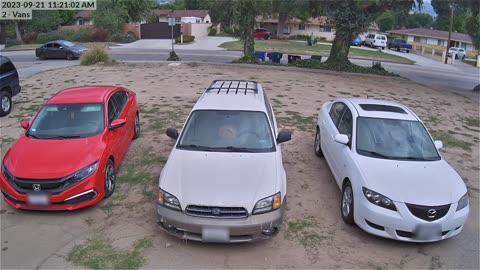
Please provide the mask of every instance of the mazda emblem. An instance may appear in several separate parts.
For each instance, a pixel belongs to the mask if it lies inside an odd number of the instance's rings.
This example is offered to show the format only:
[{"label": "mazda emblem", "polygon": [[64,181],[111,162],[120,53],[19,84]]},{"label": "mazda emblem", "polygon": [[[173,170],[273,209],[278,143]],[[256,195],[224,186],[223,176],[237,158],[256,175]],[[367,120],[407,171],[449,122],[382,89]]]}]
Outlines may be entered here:
[{"label": "mazda emblem", "polygon": [[211,211],[212,215],[216,215],[216,216],[221,214],[221,210],[218,208],[213,208]]},{"label": "mazda emblem", "polygon": [[427,217],[431,219],[435,218],[437,211],[434,209],[429,209],[427,212]]},{"label": "mazda emblem", "polygon": [[40,191],[41,189],[41,185],[39,184],[33,184],[32,187],[34,191]]}]

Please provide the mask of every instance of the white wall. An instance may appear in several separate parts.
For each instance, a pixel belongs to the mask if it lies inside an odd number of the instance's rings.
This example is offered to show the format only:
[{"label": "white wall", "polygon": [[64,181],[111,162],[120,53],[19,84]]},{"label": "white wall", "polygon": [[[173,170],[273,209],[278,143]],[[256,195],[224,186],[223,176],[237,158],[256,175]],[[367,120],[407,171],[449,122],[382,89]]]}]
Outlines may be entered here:
[{"label": "white wall", "polygon": [[332,26],[332,31],[330,32],[321,32],[320,30],[320,26],[318,25],[305,25],[305,30],[299,30],[299,25],[297,24],[290,24],[289,26],[290,32],[290,36],[301,35],[306,35],[310,36],[313,31],[313,35],[317,37],[324,37],[328,40],[333,40],[335,36],[335,30]]},{"label": "white wall", "polygon": [[202,23],[212,23],[211,18],[209,14],[206,14],[208,15],[204,17],[206,18],[203,18]]},{"label": "white wall", "polygon": [[194,23],[196,24],[191,24],[191,30],[192,36],[195,36],[195,39],[208,36],[208,28],[213,24],[209,23]]}]

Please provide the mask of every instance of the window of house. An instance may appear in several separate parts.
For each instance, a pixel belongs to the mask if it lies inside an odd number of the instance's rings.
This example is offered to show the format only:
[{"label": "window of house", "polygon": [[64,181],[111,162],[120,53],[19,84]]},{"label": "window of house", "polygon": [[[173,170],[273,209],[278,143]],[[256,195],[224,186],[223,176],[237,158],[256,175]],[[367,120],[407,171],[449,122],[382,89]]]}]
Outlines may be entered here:
[{"label": "window of house", "polygon": [[289,27],[286,23],[283,28],[283,34],[289,34],[290,32],[289,31]]},{"label": "window of house", "polygon": [[439,46],[443,46],[443,40],[437,40],[437,45]]},{"label": "window of house", "polygon": [[414,42],[420,42],[420,37],[414,36]]},{"label": "window of house", "polygon": [[305,30],[305,24],[301,23],[299,25],[299,30]]},{"label": "window of house", "polygon": [[461,48],[466,49],[467,45],[466,43],[462,42],[460,46]]},{"label": "window of house", "polygon": [[332,30],[332,26],[326,25],[321,25],[320,28],[320,32],[331,32]]},{"label": "window of house", "polygon": [[79,19],[78,22],[79,25],[84,25],[85,23],[83,19]]}]

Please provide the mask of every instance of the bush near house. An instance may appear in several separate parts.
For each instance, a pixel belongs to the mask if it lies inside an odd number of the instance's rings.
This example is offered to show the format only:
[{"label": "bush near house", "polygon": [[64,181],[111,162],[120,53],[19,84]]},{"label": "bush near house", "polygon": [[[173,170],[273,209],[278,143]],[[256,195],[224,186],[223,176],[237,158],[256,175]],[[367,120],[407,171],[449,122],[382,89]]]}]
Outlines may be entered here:
[{"label": "bush near house", "polygon": [[[194,41],[195,37],[196,36],[192,36],[184,35],[183,38],[183,43],[189,43]],[[177,37],[175,40],[175,43],[181,43],[181,37]]]},{"label": "bush near house", "polygon": [[217,29],[213,27],[212,26],[209,30],[208,36],[216,36],[217,32]]},{"label": "bush near house", "polygon": [[81,65],[92,65],[100,62],[107,63],[112,62],[112,60],[111,56],[108,51],[101,47],[93,47],[81,56],[80,61]]},{"label": "bush near house", "polygon": [[133,42],[137,40],[136,36],[132,33],[124,34],[126,33],[116,33],[111,36],[110,41],[118,43],[129,43]]},{"label": "bush near house", "polygon": [[34,43],[36,40],[38,36],[38,33],[33,32],[29,32],[25,34],[24,33],[23,39],[24,43],[29,44]]}]

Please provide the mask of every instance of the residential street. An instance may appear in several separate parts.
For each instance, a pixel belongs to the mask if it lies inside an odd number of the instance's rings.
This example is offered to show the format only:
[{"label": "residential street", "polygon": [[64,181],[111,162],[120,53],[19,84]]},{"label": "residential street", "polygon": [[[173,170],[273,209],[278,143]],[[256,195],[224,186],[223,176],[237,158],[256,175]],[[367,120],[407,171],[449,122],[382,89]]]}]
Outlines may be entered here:
[{"label": "residential street", "polygon": [[[384,68],[399,75],[421,84],[434,87],[445,90],[463,91],[472,89],[479,84],[479,69],[462,63],[458,61],[453,65],[446,65],[419,55],[394,52],[390,50],[385,50],[385,52],[401,55],[417,62],[413,65],[382,62]],[[77,65],[80,61],[54,60],[41,61],[35,58],[34,51],[16,51],[14,52],[4,52],[1,54],[10,58],[19,69],[20,77],[25,78],[42,71],[69,66]],[[153,45],[155,41],[149,43],[143,42],[142,44],[113,47],[110,50],[114,59],[118,61],[137,62],[151,62],[166,61],[166,60],[171,49],[152,49]],[[192,62],[228,63],[240,57],[242,52],[234,51],[228,51],[217,48],[217,50],[206,50],[204,46],[194,45],[197,47],[202,47],[202,49],[187,49],[194,48],[193,45],[174,46],[177,53],[183,61]],[[364,66],[370,66],[372,61],[366,60],[352,59],[353,63]],[[202,44],[206,45],[210,46],[212,42],[203,42]],[[286,55],[282,61],[286,63]],[[220,43],[216,40],[215,44]]]}]

